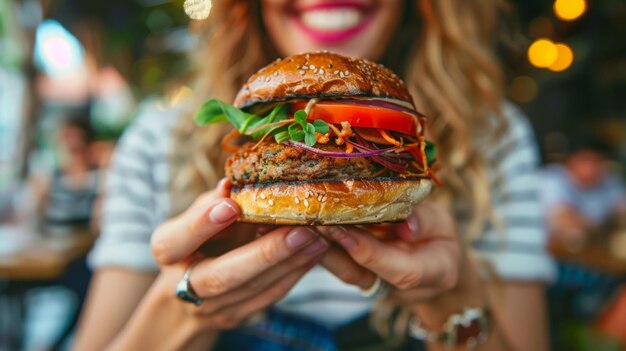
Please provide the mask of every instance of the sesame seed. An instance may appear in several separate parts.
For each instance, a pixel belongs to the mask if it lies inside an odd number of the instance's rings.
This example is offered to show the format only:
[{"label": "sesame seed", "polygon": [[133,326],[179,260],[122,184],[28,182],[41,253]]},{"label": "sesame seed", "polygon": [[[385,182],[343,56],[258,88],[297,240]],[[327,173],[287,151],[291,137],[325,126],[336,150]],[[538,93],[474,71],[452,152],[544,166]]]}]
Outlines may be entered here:
[{"label": "sesame seed", "polygon": [[365,206],[363,204],[359,204],[358,207],[359,208],[364,208]]},{"label": "sesame seed", "polygon": [[265,78],[265,82],[269,82],[271,78],[268,76]]},{"label": "sesame seed", "polygon": [[348,76],[349,75],[349,71],[346,70],[344,73],[345,76]]},{"label": "sesame seed", "polygon": [[268,204],[271,206],[275,205],[274,204],[274,202],[271,198],[269,201],[268,199]]},{"label": "sesame seed", "polygon": [[299,204],[300,202],[299,198],[297,197],[295,197],[294,200],[296,204]]},{"label": "sesame seed", "polygon": [[277,72],[276,70],[273,74],[274,76],[278,76],[279,74],[278,70]]},{"label": "sesame seed", "polygon": [[339,73],[339,70],[336,70],[333,72],[335,75]]},{"label": "sesame seed", "polygon": [[318,72],[319,72],[320,75],[322,75],[326,72],[324,70],[320,68]]},{"label": "sesame seed", "polygon": [[304,75],[305,73],[305,71],[304,70],[300,70],[299,74],[300,72],[300,75]]},{"label": "sesame seed", "polygon": [[320,201],[321,202],[323,203],[326,202],[327,198],[325,194],[324,197],[323,195]]},{"label": "sesame seed", "polygon": [[311,196],[311,192],[309,191],[308,190],[305,194],[305,199],[309,198]]},{"label": "sesame seed", "polygon": [[317,68],[313,65],[311,65],[308,67],[312,70],[315,70]]},{"label": "sesame seed", "polygon": [[309,207],[309,203],[308,200],[304,199],[304,203],[305,207]]},{"label": "sesame seed", "polygon": [[265,194],[263,192],[259,197],[264,200],[267,198]]},{"label": "sesame seed", "polygon": [[336,198],[333,198],[333,202],[338,203],[340,202],[340,199]]}]

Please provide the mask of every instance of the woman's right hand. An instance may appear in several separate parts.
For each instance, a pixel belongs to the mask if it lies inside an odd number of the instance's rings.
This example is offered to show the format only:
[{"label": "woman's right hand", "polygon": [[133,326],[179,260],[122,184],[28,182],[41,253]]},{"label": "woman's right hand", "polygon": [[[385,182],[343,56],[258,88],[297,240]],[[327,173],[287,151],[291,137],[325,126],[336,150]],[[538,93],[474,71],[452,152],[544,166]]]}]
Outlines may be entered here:
[{"label": "woman's right hand", "polygon": [[196,294],[205,301],[199,306],[189,305],[187,309],[191,315],[202,319],[205,326],[212,329],[232,329],[252,315],[281,299],[307,271],[320,261],[329,244],[311,227],[280,227],[242,245],[216,257],[199,257],[197,250],[204,244],[211,245],[211,239],[218,235],[223,238],[240,235],[244,231],[258,233],[258,227],[233,224],[240,213],[238,205],[228,197],[229,187],[227,181],[222,181],[215,190],[203,196],[184,213],[158,227],[153,235],[152,244],[153,251],[169,283],[164,294],[174,299],[175,284],[182,276],[190,264],[194,265],[189,281]]},{"label": "woman's right hand", "polygon": [[[255,235],[262,228],[235,223],[240,211],[236,203],[229,198],[229,185],[221,181],[216,189],[202,196],[185,212],[159,226],[153,235],[152,242],[153,253],[161,267],[161,273],[143,301],[124,333],[127,342],[121,341],[120,348],[127,349],[137,345],[146,346],[145,341],[155,337],[161,342],[179,340],[172,348],[184,348],[196,336],[236,327],[250,317],[283,298],[302,276],[319,262],[329,245],[313,227],[278,227],[257,238],[216,256],[208,257],[197,252],[203,245],[212,245],[212,239],[219,235],[222,244],[230,237],[250,234]],[[179,300],[175,293],[176,285],[191,263],[190,283],[196,295],[203,299],[203,304],[196,306]],[[163,348],[164,344],[157,344],[157,348]]]}]

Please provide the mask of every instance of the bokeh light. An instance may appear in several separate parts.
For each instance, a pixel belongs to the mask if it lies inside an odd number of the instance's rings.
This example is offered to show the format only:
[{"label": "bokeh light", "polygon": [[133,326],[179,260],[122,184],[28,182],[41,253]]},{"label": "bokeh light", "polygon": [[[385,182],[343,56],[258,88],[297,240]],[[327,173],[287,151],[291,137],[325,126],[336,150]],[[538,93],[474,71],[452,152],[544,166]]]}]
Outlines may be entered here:
[{"label": "bokeh light", "polygon": [[191,19],[198,20],[202,20],[207,19],[209,15],[212,7],[212,0],[185,0],[184,4],[184,8],[185,12]]},{"label": "bokeh light", "polygon": [[550,70],[556,72],[560,72],[565,70],[569,68],[572,64],[574,60],[574,54],[572,50],[568,45],[561,43],[557,43],[555,46],[557,50],[557,57],[555,61],[547,68]]},{"label": "bokeh light", "polygon": [[39,25],[36,32],[36,40],[34,54],[34,59],[37,66],[47,74],[54,77],[58,77],[72,72],[81,67],[83,63],[83,50],[78,40],[58,22],[54,20],[46,20]]},{"label": "bokeh light", "polygon": [[549,39],[542,38],[535,41],[531,44],[528,50],[528,58],[531,64],[536,67],[542,68],[546,68],[553,64],[557,59],[558,55],[558,51],[555,44]]},{"label": "bokeh light", "polygon": [[510,97],[517,102],[523,103],[532,101],[537,95],[538,90],[536,81],[532,78],[527,76],[518,76],[512,80],[508,90]]},{"label": "bokeh light", "polygon": [[583,15],[587,8],[586,0],[556,0],[554,3],[553,8],[556,16],[560,19],[566,21],[571,21],[576,19]]}]

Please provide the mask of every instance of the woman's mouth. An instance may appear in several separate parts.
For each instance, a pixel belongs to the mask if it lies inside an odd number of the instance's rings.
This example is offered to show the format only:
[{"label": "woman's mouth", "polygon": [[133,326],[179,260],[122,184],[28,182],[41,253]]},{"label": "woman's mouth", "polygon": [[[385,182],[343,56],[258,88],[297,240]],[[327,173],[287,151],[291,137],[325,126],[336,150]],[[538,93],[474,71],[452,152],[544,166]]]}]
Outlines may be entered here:
[{"label": "woman's mouth", "polygon": [[298,28],[314,40],[323,43],[329,43],[347,40],[351,38],[366,28],[371,21],[373,12],[369,3],[361,1],[344,1],[324,2],[320,2],[294,9],[292,18]]}]

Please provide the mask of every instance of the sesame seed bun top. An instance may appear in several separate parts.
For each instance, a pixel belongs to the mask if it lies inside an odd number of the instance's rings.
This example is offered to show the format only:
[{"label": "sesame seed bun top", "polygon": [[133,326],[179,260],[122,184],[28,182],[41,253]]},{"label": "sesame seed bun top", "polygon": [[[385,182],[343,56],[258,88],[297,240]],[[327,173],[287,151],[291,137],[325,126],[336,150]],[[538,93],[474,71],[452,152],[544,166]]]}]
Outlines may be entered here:
[{"label": "sesame seed bun top", "polygon": [[337,98],[368,97],[393,99],[403,101],[414,107],[412,98],[404,82],[395,74],[384,66],[365,59],[351,58],[328,52],[315,52],[295,55],[283,59],[279,59],[261,69],[249,78],[235,98],[234,105],[239,108],[247,108],[256,105],[299,99],[324,98],[332,99]]}]

